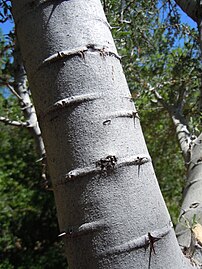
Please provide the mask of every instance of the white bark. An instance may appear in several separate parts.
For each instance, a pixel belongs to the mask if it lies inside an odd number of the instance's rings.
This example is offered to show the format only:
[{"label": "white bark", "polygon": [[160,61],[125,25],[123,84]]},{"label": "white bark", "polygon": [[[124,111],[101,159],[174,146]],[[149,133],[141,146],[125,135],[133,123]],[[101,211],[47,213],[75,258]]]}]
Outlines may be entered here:
[{"label": "white bark", "polygon": [[[201,133],[198,138],[192,136],[189,131],[186,123],[185,122],[185,118],[182,113],[184,102],[185,104],[185,97],[183,92],[179,90],[179,95],[177,100],[175,106],[169,105],[163,98],[155,89],[156,88],[149,88],[154,94],[158,101],[168,112],[172,120],[175,127],[177,137],[184,159],[187,170],[187,174],[183,196],[182,206],[179,218],[179,222],[176,227],[176,232],[179,244],[180,244],[181,248],[186,255],[199,266],[202,266],[202,249],[198,243],[193,232],[194,224],[194,218],[198,224],[202,225],[202,180],[202,135]],[[162,87],[164,85],[157,85]]]},{"label": "white bark", "polygon": [[194,227],[193,220],[202,225],[202,175],[202,134],[197,138],[198,139],[193,140],[190,146],[190,162],[189,162],[187,178],[183,196],[183,201],[181,211],[179,218],[179,223],[176,228],[176,232],[178,237],[178,240],[183,250],[188,253],[191,247],[193,249],[193,253],[191,253],[191,258],[195,260],[201,267],[202,265],[202,250],[200,246],[201,242],[197,242],[196,239],[193,245],[192,240],[192,234],[191,232]]},{"label": "white bark", "polygon": [[24,122],[20,121],[11,120],[8,118],[0,116],[0,122],[2,122],[9,125],[19,127],[29,127],[29,123],[28,122]]},{"label": "white bark", "polygon": [[[64,241],[69,267],[76,269],[80,268],[97,269],[120,268],[124,269],[133,268],[179,269],[192,267],[183,256],[170,223],[170,219],[155,176],[142,133],[136,110],[132,101],[120,63],[120,58],[117,53],[103,10],[98,0],[58,1],[51,1],[13,0],[13,11],[15,19],[17,32],[43,136],[45,143],[57,208],[61,237]],[[152,247],[153,241],[156,253],[150,254]],[[151,249],[144,251],[147,246]]]},{"label": "white bark", "polygon": [[30,96],[28,90],[28,83],[26,74],[24,68],[18,44],[16,44],[14,54],[14,94],[18,97],[22,111],[26,120],[27,120],[27,126],[35,140],[37,151],[40,157],[45,156],[45,149],[38,122],[35,109],[30,98]]}]

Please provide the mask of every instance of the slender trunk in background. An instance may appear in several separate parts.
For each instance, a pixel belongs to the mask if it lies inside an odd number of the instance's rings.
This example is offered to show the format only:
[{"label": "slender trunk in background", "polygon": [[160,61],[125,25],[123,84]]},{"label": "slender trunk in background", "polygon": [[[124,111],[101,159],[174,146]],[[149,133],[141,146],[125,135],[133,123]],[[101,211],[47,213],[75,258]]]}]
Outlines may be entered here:
[{"label": "slender trunk in background", "polygon": [[45,150],[43,140],[41,136],[41,132],[39,127],[35,109],[32,103],[28,90],[28,84],[26,72],[25,72],[22,60],[21,54],[19,49],[18,42],[16,42],[14,53],[14,89],[15,91],[18,95],[18,97],[23,114],[28,124],[27,128],[28,127],[35,141],[36,146],[38,155],[40,156],[40,158],[45,155]]},{"label": "slender trunk in background", "polygon": [[[13,0],[13,13],[20,45],[46,149],[49,169],[52,180],[58,215],[61,237],[64,241],[69,268],[108,269],[150,268],[179,269],[192,268],[183,256],[177,242],[164,201],[160,192],[140,126],[138,116],[131,98],[116,49],[100,1],[96,0],[43,1],[23,0]],[[156,255],[152,252],[154,247]]]},{"label": "slender trunk in background", "polygon": [[[172,120],[176,130],[176,134],[184,159],[185,165],[187,169],[187,175],[183,195],[183,199],[181,211],[179,217],[179,221],[176,227],[176,233],[178,240],[180,246],[184,254],[192,261],[199,266],[202,266],[202,247],[201,249],[202,240],[201,236],[202,232],[202,205],[202,160],[202,133],[198,137],[192,136],[186,123],[185,117],[183,114],[184,100],[186,93],[186,89],[182,88],[179,88],[179,95],[176,101],[175,105],[169,105],[164,99],[158,92],[155,88],[150,87],[150,91],[154,93],[155,96],[158,101],[164,108],[169,114]],[[199,108],[200,110],[200,103]]]},{"label": "slender trunk in background", "polygon": [[[179,223],[176,228],[176,232],[178,239],[180,245],[186,255],[196,262],[200,266],[202,266],[202,247],[201,249],[202,241],[202,173],[202,133],[196,138],[194,138],[190,141],[191,136],[189,132],[185,131],[188,128],[186,126],[182,126],[181,132],[186,139],[183,146],[180,140],[182,151],[186,153],[187,158],[184,160],[186,161],[187,173],[186,183],[183,195],[183,199],[182,206],[179,218]],[[189,16],[197,23],[199,32],[199,41],[201,50],[202,52],[202,2],[195,0],[174,0],[182,9]],[[201,111],[201,98],[200,96],[199,103],[199,111]],[[201,96],[201,86],[199,90]]]}]

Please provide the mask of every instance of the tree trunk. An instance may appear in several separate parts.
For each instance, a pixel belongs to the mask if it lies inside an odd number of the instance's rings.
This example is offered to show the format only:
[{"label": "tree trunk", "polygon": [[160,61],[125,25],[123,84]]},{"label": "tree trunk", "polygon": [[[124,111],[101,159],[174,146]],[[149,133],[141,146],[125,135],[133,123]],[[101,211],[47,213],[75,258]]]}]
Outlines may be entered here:
[{"label": "tree trunk", "polygon": [[[74,269],[85,268],[91,269],[104,268],[123,269],[136,268],[174,269],[191,268],[191,266],[183,256],[177,242],[168,213],[159,188],[145,143],[139,122],[138,116],[131,98],[116,49],[104,14],[99,0],[53,1],[13,0],[13,12],[19,41],[46,149],[48,164],[53,185],[61,237],[64,241],[69,267]],[[155,253],[152,252],[154,246]]]},{"label": "tree trunk", "polygon": [[[176,228],[176,232],[179,243],[184,253],[193,260],[201,269],[202,263],[202,216],[202,169],[202,132],[197,138],[193,138],[189,132],[187,126],[181,122],[177,122],[175,118],[174,120],[173,120],[175,124],[179,142],[184,156],[185,162],[187,169],[187,175],[186,182],[183,195],[183,199],[181,211],[179,217],[179,222]],[[199,41],[201,50],[202,52],[202,2],[195,0],[174,0],[188,16],[189,16],[197,23],[199,32]],[[201,111],[201,101],[202,91],[200,86],[199,90],[200,94],[199,105],[199,111]]]},{"label": "tree trunk", "polygon": [[43,140],[41,136],[41,132],[39,127],[35,109],[30,98],[30,96],[28,90],[28,86],[26,72],[25,72],[22,60],[21,55],[18,44],[16,43],[14,53],[14,89],[18,96],[17,96],[19,100],[21,109],[25,118],[26,119],[28,124],[27,129],[28,127],[31,133],[31,134],[35,141],[36,147],[37,152],[41,159],[45,154],[45,150]]},{"label": "tree trunk", "polygon": [[198,21],[200,14],[200,4],[201,6],[200,2],[202,1],[198,0],[175,0],[176,4],[179,5],[182,10],[191,18],[196,22],[198,22]]},{"label": "tree trunk", "polygon": [[202,177],[201,179],[202,171],[202,134],[200,134],[198,138],[194,140],[190,143],[190,158],[188,166],[186,185],[184,190],[183,201],[181,211],[179,218],[179,223],[176,228],[176,231],[178,238],[179,243],[185,253],[193,259],[198,265],[202,266],[202,253],[201,248],[202,240],[201,236],[202,226],[201,227],[202,221]]}]

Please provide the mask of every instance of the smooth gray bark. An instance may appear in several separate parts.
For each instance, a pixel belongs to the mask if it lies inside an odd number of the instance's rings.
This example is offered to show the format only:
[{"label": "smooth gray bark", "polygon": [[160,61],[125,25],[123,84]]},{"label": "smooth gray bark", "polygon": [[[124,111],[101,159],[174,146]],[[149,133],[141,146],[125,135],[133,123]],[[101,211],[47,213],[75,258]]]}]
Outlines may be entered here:
[{"label": "smooth gray bark", "polygon": [[[127,269],[132,268],[179,269],[192,267],[182,254],[177,242],[164,201],[159,188],[145,143],[136,110],[132,101],[115,46],[104,14],[100,2],[96,0],[42,1],[22,0],[13,0],[13,13],[21,49],[46,149],[48,162],[54,190],[60,229],[60,236],[64,241],[69,267],[76,269],[82,268],[95,269],[100,268]],[[156,254],[151,253],[153,240]]]}]

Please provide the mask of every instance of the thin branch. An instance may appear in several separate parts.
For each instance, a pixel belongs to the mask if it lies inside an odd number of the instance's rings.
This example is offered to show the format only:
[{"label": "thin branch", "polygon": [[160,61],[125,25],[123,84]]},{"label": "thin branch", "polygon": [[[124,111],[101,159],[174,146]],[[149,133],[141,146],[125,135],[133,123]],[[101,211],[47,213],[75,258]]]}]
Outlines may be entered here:
[{"label": "thin branch", "polygon": [[[176,129],[177,138],[181,148],[185,162],[187,165],[189,163],[190,159],[190,152],[191,135],[185,122],[185,119],[182,113],[181,109],[184,101],[183,96],[185,92],[182,89],[182,91],[178,98],[176,106],[173,106],[169,105],[159,93],[156,89],[156,88],[149,85],[150,89],[150,90],[155,96],[158,102],[162,104],[162,105],[168,112],[171,118]],[[160,84],[156,87],[161,88],[166,84]],[[165,83],[168,84],[169,82]]]},{"label": "thin branch", "polygon": [[156,89],[157,88],[161,88],[166,84],[157,85],[157,87],[152,87],[151,85],[147,84],[149,88],[150,92],[154,94],[157,100],[164,108],[165,109],[170,113],[171,113],[172,109],[172,108],[159,93]]},{"label": "thin branch", "polygon": [[[18,46],[18,44],[16,44],[14,52],[14,80],[15,80],[13,84],[14,90],[20,98],[19,97],[20,102],[20,106],[22,111],[25,118],[29,124],[29,129],[34,138],[36,142],[37,148],[37,150],[40,156],[44,156],[45,154],[45,150],[43,140],[41,136],[41,133],[38,122],[35,109],[30,98],[29,91],[28,93],[27,78],[26,73],[23,65],[20,50]],[[11,87],[10,90],[12,89]]]},{"label": "thin branch", "polygon": [[183,86],[184,87],[180,87],[179,92],[178,99],[177,97],[176,107],[180,114],[181,113],[182,115],[182,111],[185,103],[185,96],[187,88]]},{"label": "thin branch", "polygon": [[22,97],[18,94],[12,86],[8,83],[8,84],[5,85],[9,88],[9,89],[19,100],[23,102],[23,101]]},{"label": "thin branch", "polygon": [[5,123],[3,124],[10,125],[20,127],[30,127],[30,126],[29,122],[14,121],[9,119],[9,118],[4,117],[0,116],[0,122]]}]

